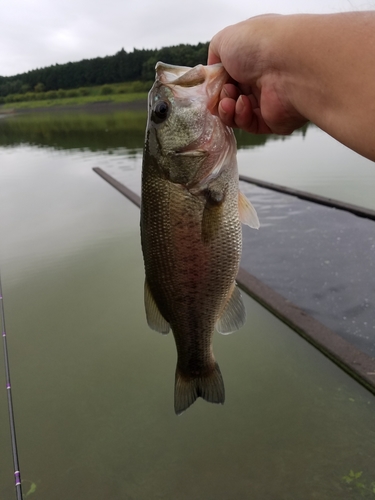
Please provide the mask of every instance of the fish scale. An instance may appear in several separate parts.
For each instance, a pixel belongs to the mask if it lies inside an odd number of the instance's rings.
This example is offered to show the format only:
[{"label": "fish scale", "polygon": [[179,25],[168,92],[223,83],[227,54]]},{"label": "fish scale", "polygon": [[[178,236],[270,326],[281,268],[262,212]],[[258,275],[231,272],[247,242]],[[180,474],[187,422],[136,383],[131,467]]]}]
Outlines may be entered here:
[{"label": "fish scale", "polygon": [[235,138],[232,131],[207,109],[229,77],[222,66],[183,68],[158,63],[156,81],[149,94],[149,111],[142,171],[141,239],[145,268],[145,305],[148,324],[153,329],[162,333],[173,332],[177,350],[177,364],[175,376],[175,413],[181,414],[199,397],[214,403],[224,403],[225,394],[222,376],[213,354],[212,339],[216,327],[220,333],[231,333],[243,325],[246,315],[240,293],[235,283],[241,254],[241,220],[257,225],[255,210],[239,196]]}]

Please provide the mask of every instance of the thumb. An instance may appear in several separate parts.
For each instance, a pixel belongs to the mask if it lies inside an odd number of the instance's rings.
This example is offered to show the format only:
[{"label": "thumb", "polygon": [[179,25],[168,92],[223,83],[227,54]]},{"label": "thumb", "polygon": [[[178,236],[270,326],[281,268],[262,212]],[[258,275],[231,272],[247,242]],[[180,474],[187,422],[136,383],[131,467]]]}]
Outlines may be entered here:
[{"label": "thumb", "polygon": [[208,55],[207,64],[210,65],[212,64],[221,63],[221,58],[219,54],[220,50],[220,33],[222,32],[218,32],[212,39],[209,45],[208,51]]}]

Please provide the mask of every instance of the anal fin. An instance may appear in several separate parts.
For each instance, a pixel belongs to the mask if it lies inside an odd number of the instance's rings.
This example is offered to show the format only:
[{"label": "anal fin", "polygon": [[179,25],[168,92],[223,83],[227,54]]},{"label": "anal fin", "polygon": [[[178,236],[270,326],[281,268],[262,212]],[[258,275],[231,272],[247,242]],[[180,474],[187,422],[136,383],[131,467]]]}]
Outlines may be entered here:
[{"label": "anal fin", "polygon": [[147,322],[150,328],[160,333],[165,334],[169,333],[170,329],[170,325],[164,318],[160,312],[156,304],[149,287],[147,280],[145,280],[144,289],[144,301],[145,305],[146,315]]},{"label": "anal fin", "polygon": [[221,315],[217,321],[215,326],[218,332],[225,335],[232,333],[237,330],[241,328],[244,324],[246,320],[246,311],[239,288],[234,283],[232,291],[225,305]]}]

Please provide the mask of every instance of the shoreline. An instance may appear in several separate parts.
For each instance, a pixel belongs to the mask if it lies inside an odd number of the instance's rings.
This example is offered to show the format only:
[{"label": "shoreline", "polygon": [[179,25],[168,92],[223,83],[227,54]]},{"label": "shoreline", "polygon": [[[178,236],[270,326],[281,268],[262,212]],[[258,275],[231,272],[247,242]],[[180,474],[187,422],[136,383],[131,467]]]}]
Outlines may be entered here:
[{"label": "shoreline", "polygon": [[120,111],[147,112],[147,99],[138,99],[130,102],[115,102],[110,100],[80,104],[45,106],[30,108],[8,108],[3,110],[0,106],[0,118],[22,114],[39,113],[50,113],[73,112],[81,111],[97,113]]}]

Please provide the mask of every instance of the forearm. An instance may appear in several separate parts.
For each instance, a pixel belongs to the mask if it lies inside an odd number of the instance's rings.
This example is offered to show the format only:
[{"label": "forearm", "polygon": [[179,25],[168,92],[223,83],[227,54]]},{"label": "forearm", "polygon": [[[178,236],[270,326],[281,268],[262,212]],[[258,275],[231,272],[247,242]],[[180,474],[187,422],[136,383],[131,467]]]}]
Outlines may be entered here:
[{"label": "forearm", "polygon": [[279,83],[291,107],[341,142],[370,159],[375,160],[375,11],[327,15],[307,15],[285,16],[279,18],[281,24],[276,32],[275,36],[280,38],[277,44],[276,59],[280,66],[278,70],[281,77]]}]

